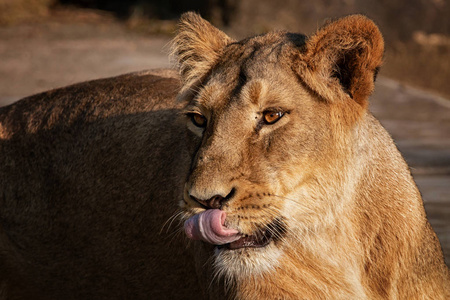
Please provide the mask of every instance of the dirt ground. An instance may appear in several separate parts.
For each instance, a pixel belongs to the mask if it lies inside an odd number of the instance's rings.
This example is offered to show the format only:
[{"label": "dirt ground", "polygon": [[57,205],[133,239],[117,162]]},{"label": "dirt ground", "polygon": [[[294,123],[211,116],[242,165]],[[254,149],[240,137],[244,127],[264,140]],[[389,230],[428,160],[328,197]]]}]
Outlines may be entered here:
[{"label": "dirt ground", "polygon": [[[54,20],[39,23],[18,25],[12,27],[0,28],[0,106],[9,104],[25,96],[78,82],[147,69],[169,67],[170,63],[167,54],[170,37],[142,35],[127,30],[125,26],[107,17],[98,19]],[[383,77],[382,73],[371,101],[371,110],[377,116],[392,135],[411,167],[412,172],[423,196],[429,219],[438,235],[445,253],[448,265],[450,261],[450,101],[413,88],[404,86],[395,81]]]}]

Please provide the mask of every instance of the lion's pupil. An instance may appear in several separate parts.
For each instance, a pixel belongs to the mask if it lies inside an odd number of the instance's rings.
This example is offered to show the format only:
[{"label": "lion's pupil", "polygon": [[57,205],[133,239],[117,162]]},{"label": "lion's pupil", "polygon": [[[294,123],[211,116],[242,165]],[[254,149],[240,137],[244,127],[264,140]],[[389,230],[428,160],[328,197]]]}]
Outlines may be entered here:
[{"label": "lion's pupil", "polygon": [[206,125],[206,121],[205,117],[202,116],[198,114],[195,114],[192,116],[192,120],[194,124],[195,125],[199,127],[204,127]]},{"label": "lion's pupil", "polygon": [[268,112],[264,114],[264,119],[267,124],[272,124],[279,120],[283,115],[283,113],[281,112]]}]

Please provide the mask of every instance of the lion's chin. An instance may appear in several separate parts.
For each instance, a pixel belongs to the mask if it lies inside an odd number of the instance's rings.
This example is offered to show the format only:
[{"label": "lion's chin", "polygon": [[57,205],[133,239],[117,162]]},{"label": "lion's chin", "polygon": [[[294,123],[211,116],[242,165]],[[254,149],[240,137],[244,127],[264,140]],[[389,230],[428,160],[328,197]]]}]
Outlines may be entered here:
[{"label": "lion's chin", "polygon": [[[266,241],[264,245],[260,244],[255,244],[244,246],[243,245],[250,240],[237,241],[226,245],[219,246],[215,246],[214,257],[214,268],[218,274],[223,275],[229,278],[239,278],[264,274],[274,269],[278,264],[279,259],[282,255],[282,251],[271,238],[270,240]],[[235,246],[231,244],[236,243]]]}]

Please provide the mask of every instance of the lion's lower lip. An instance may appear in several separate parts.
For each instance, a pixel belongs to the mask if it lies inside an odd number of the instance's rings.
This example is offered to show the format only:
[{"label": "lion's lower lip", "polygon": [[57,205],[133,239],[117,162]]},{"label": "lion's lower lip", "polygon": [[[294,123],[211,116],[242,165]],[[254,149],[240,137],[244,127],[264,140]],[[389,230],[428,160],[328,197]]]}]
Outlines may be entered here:
[{"label": "lion's lower lip", "polygon": [[233,250],[244,248],[260,248],[265,247],[271,243],[272,241],[276,241],[282,238],[282,237],[286,232],[286,226],[281,218],[277,218],[263,228],[259,229],[252,235],[244,236],[237,240],[227,244],[216,246],[220,249]]},{"label": "lion's lower lip", "polygon": [[240,238],[240,239],[228,244],[224,245],[227,249],[233,250],[243,248],[258,248],[267,246],[271,241],[272,237],[271,233],[266,235],[258,236],[257,235],[253,235]]}]

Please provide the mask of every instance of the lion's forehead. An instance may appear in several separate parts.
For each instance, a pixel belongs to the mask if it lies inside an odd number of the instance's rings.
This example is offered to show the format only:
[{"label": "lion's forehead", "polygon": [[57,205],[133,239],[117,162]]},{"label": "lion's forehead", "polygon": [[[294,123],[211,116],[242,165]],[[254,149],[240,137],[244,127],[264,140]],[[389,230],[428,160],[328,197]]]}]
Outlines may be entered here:
[{"label": "lion's forehead", "polygon": [[210,111],[225,112],[233,108],[238,107],[241,109],[248,107],[254,111],[263,110],[269,108],[283,108],[289,111],[294,102],[298,102],[306,98],[308,93],[302,86],[297,84],[297,76],[290,70],[275,64],[271,65],[266,65],[264,71],[254,73],[254,75],[243,75],[241,70],[229,70],[225,71],[232,74],[226,78],[221,78],[221,75],[211,78],[199,91],[195,99],[195,103]]},{"label": "lion's forehead", "polygon": [[276,32],[271,32],[266,34],[253,37],[227,45],[223,51],[225,61],[226,60],[238,57],[241,58],[253,58],[260,59],[265,58],[273,61],[282,57],[286,54],[284,51],[290,49],[296,49],[296,51],[303,48],[306,40],[306,36],[301,34],[290,33],[283,31]]},{"label": "lion's forehead", "polygon": [[217,116],[231,111],[235,115],[235,106],[244,111],[247,106],[249,112],[257,112],[269,107],[283,107],[288,111],[292,100],[302,93],[298,84],[292,84],[298,81],[292,69],[292,52],[297,52],[304,39],[304,35],[297,35],[281,32],[253,38],[228,45],[223,51],[220,59],[210,71],[194,98],[194,105],[201,107]]},{"label": "lion's forehead", "polygon": [[277,32],[255,37],[227,45],[223,50],[219,59],[211,71],[209,78],[222,81],[227,80],[242,80],[249,76],[256,77],[263,75],[266,76],[271,73],[267,70],[289,64],[293,53],[297,53],[304,43],[305,36],[298,34],[292,34],[284,32]]}]

